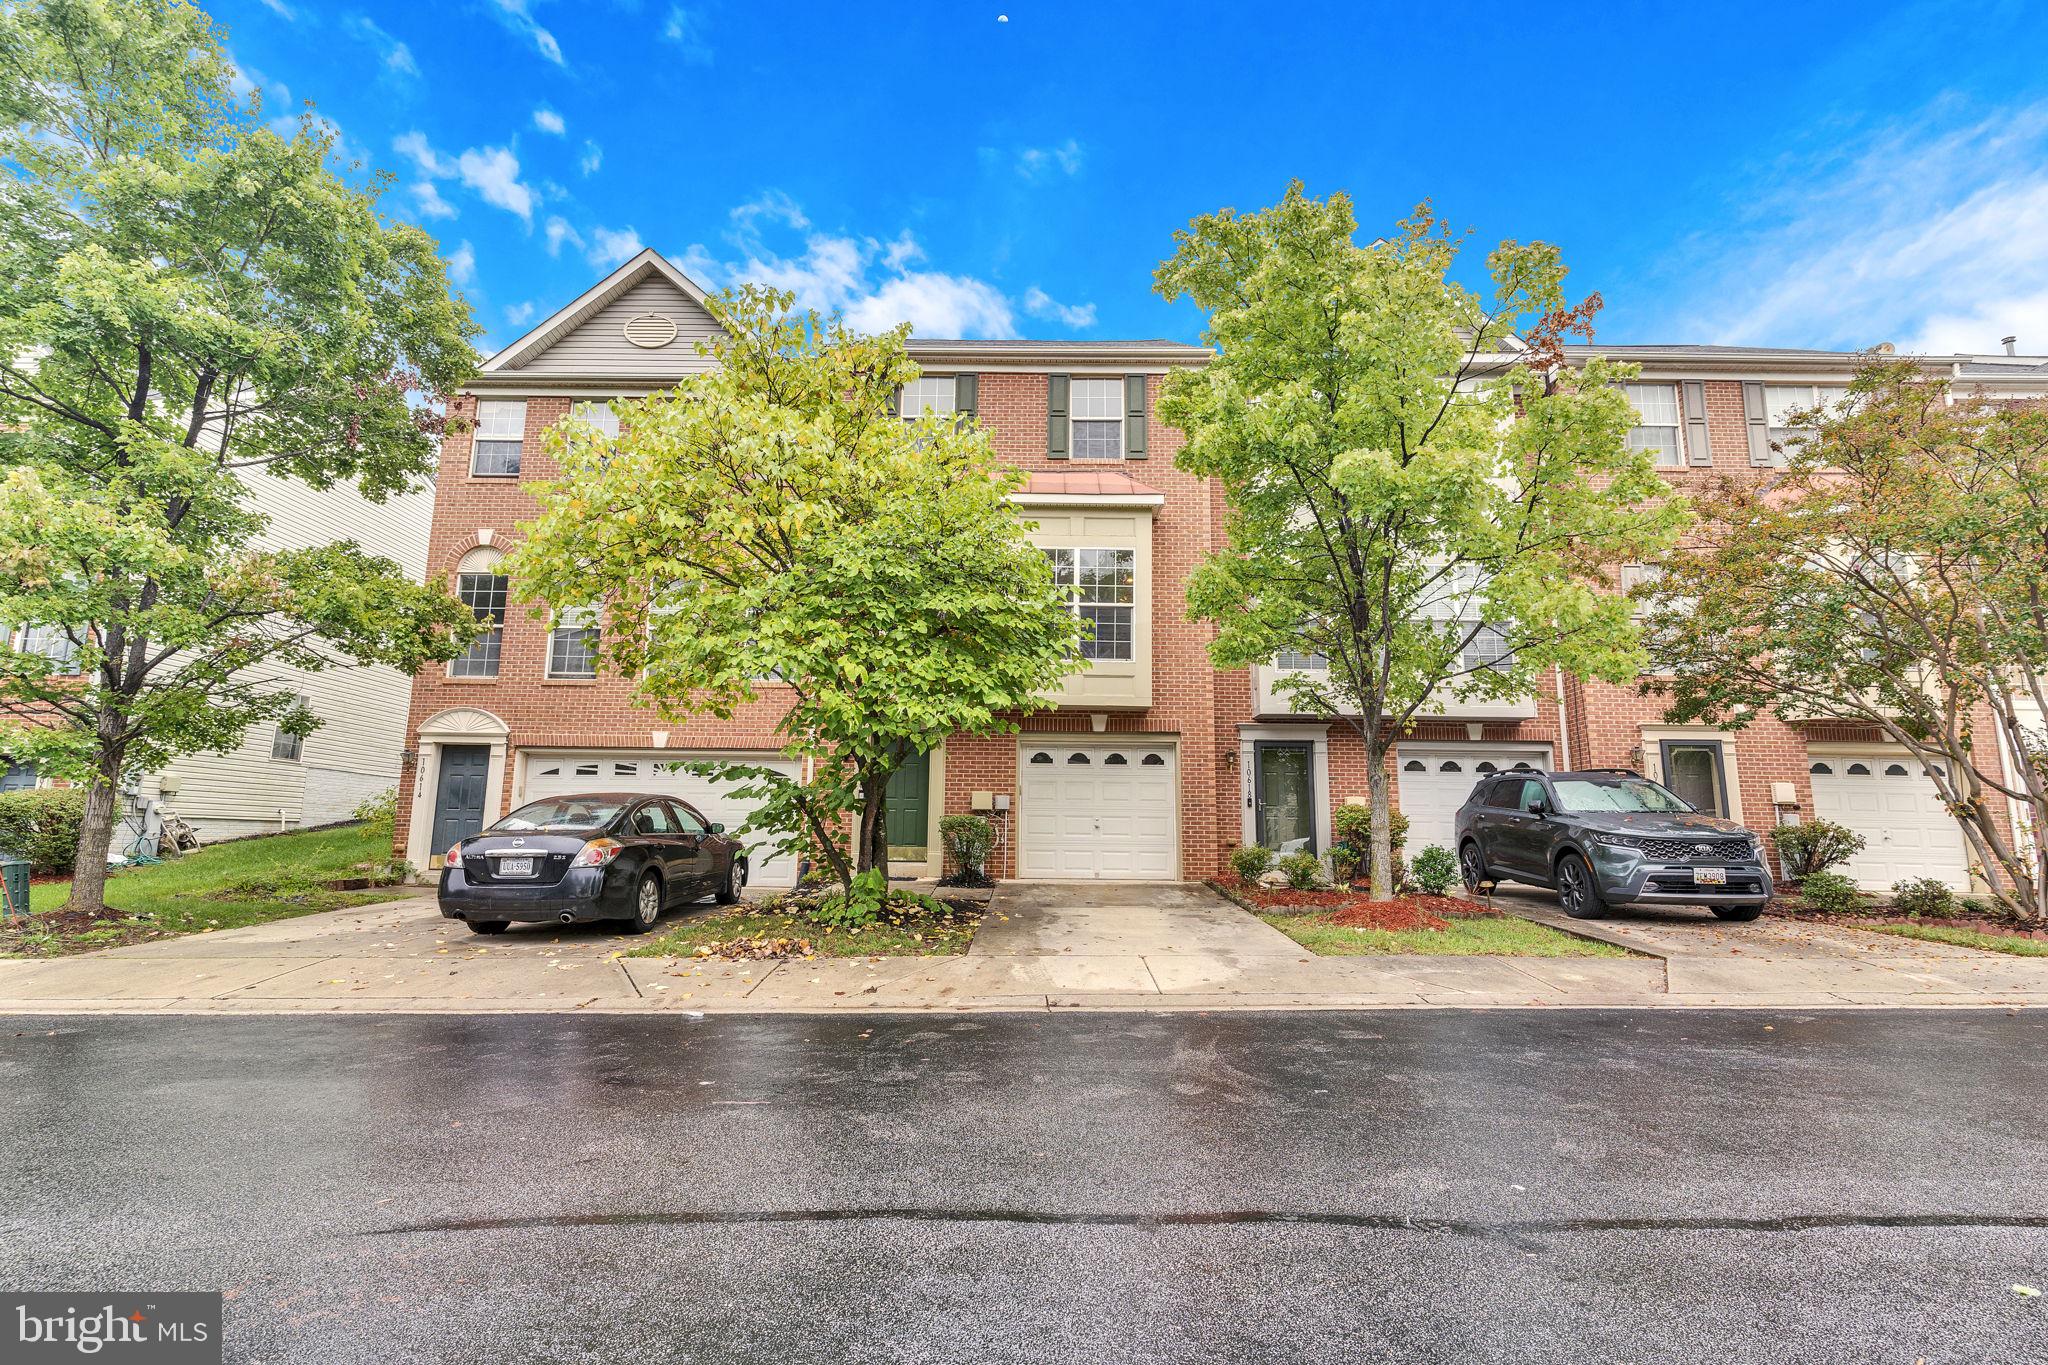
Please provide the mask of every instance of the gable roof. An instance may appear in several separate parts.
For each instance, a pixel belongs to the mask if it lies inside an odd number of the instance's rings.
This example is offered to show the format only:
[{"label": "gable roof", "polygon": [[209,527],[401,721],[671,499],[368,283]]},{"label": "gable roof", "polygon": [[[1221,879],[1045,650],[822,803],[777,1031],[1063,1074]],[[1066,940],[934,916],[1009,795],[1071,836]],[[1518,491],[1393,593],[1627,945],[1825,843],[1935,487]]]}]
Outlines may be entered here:
[{"label": "gable roof", "polygon": [[645,248],[577,298],[518,339],[495,354],[480,367],[483,374],[516,369],[563,338],[642,281],[652,276],[665,280],[702,308],[707,305],[708,292],[652,248]]}]

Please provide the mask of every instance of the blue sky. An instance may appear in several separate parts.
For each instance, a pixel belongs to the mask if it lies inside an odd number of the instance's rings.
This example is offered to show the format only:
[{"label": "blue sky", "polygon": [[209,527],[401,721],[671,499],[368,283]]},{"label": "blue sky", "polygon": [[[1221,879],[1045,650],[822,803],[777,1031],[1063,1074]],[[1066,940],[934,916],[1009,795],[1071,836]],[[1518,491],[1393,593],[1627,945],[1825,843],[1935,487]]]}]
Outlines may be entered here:
[{"label": "blue sky", "polygon": [[815,6],[732,0],[502,0],[326,5],[304,0],[212,0],[235,61],[275,114],[310,102],[339,129],[346,152],[399,177],[386,206],[436,233],[494,348],[514,338],[645,243],[711,284],[770,279],[870,327],[909,317],[923,335],[1195,338],[1200,317],[1151,293],[1150,273],[1194,214],[1271,204],[1291,177],[1353,195],[1367,236],[1427,197],[1480,247],[1505,237],[1559,242],[1577,288],[1606,296],[1600,339],[1985,351],[2014,331],[2026,350],[2048,350],[2048,4],[1809,3],[1579,6],[1049,3],[1018,0]]}]

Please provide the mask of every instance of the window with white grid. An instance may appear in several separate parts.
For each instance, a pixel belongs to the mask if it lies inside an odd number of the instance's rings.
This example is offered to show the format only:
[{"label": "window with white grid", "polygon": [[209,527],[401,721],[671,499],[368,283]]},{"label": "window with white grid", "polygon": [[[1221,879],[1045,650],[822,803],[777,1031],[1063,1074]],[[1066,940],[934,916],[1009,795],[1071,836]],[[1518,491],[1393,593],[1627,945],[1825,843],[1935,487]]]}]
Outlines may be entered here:
[{"label": "window with white grid", "polygon": [[491,623],[488,632],[472,641],[465,652],[450,663],[451,677],[492,678],[498,676],[508,592],[508,578],[494,569],[498,558],[493,551],[474,551],[460,566],[457,577],[457,598],[471,608],[477,619]]},{"label": "window with white grid", "polygon": [[572,608],[561,611],[549,636],[546,675],[551,678],[595,678],[599,631],[594,608]]},{"label": "window with white grid", "polygon": [[1276,657],[1275,666],[1282,671],[1325,671],[1328,667],[1327,657],[1321,653],[1309,652],[1293,649],[1282,649]]},{"label": "window with white grid", "polygon": [[473,443],[472,472],[479,475],[515,476],[520,472],[526,407],[524,400],[485,400],[479,402]]},{"label": "window with white grid", "polygon": [[1676,385],[1667,384],[1626,384],[1625,390],[1637,412],[1637,424],[1629,430],[1627,441],[1630,450],[1652,452],[1654,463],[1660,467],[1681,467],[1684,462],[1681,441],[1681,412]]},{"label": "window with white grid", "polygon": [[45,625],[32,625],[24,628],[18,648],[20,653],[40,656],[47,661],[53,674],[67,674],[76,672],[80,649],[71,632],[62,627]]},{"label": "window with white grid", "polygon": [[1056,584],[1065,593],[1077,614],[1094,626],[1094,637],[1081,644],[1082,657],[1091,660],[1129,661],[1134,657],[1135,549],[1061,549],[1046,550],[1054,569]]},{"label": "window with white grid", "polygon": [[[303,736],[280,728],[274,732],[272,755],[274,759],[296,762],[303,757]],[[310,711],[310,698],[302,693],[296,696],[295,709],[302,713]]]},{"label": "window with white grid", "polygon": [[1461,629],[1471,634],[1461,646],[1460,664],[1463,671],[1504,670],[1509,651],[1505,636],[1495,627],[1479,624],[1475,630],[1472,623],[1461,623]]},{"label": "window with white grid", "polygon": [[1847,396],[1847,390],[1840,386],[1794,385],[1766,385],[1765,392],[1769,440],[1772,446],[1771,463],[1782,468],[1789,458],[1810,435],[1810,428],[1793,425],[1794,415],[1819,409],[1826,413],[1836,412]]},{"label": "window with white grid", "polygon": [[954,376],[923,376],[903,385],[899,413],[907,421],[929,416],[949,416],[956,412],[957,385]]},{"label": "window with white grid", "polygon": [[1078,460],[1119,460],[1123,458],[1123,430],[1125,395],[1124,381],[1118,378],[1100,379],[1077,379],[1072,380],[1070,390],[1071,458]]},{"label": "window with white grid", "polygon": [[579,402],[572,408],[571,419],[586,424],[611,439],[616,439],[620,431],[619,419],[608,401]]}]

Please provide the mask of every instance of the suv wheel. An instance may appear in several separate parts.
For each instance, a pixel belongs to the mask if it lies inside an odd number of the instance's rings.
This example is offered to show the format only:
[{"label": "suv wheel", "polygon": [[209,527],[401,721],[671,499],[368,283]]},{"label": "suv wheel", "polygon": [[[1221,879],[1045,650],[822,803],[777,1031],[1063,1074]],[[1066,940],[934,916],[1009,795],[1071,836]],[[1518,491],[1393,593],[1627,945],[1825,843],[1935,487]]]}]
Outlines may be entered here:
[{"label": "suv wheel", "polygon": [[1460,870],[1465,887],[1474,894],[1481,893],[1483,887],[1489,885],[1492,879],[1487,876],[1484,858],[1476,841],[1468,840],[1463,846],[1460,853]]},{"label": "suv wheel", "polygon": [[1720,906],[1710,907],[1717,918],[1725,921],[1742,922],[1753,921],[1761,915],[1763,907],[1759,904],[1750,906]]},{"label": "suv wheel", "polygon": [[1590,868],[1584,859],[1576,853],[1566,853],[1557,864],[1557,887],[1562,908],[1569,917],[1581,919],[1601,918],[1608,909],[1600,896]]}]

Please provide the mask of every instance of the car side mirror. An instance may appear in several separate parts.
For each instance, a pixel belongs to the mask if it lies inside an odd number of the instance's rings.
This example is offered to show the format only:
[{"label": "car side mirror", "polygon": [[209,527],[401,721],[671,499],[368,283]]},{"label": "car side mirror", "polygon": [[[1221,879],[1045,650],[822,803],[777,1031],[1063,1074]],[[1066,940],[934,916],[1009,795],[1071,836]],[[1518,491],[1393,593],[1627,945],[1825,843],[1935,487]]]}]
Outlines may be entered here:
[{"label": "car side mirror", "polygon": [[709,827],[711,834],[723,834],[727,827],[721,822],[712,822]]},{"label": "car side mirror", "polygon": [[1551,813],[1549,806],[1539,798],[1528,807],[1530,813],[1541,820],[1547,818]]}]

